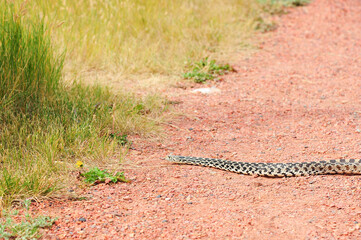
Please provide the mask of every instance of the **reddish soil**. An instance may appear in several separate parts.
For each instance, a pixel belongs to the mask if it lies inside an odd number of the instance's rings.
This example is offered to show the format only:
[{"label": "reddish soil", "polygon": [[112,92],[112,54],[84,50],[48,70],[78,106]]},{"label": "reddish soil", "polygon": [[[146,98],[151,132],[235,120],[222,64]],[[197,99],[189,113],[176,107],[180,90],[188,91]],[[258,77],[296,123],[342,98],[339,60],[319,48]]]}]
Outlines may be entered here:
[{"label": "reddish soil", "polygon": [[192,87],[216,86],[222,91],[211,94],[192,93],[192,88],[172,88],[166,93],[169,99],[182,102],[174,107],[176,111],[182,113],[165,126],[166,137],[160,142],[133,138],[134,144],[125,167],[126,175],[134,181],[129,184],[99,185],[86,190],[92,198],[82,201],[41,202],[36,207],[41,214],[60,217],[52,229],[46,232],[45,238],[58,239],[361,239],[361,176],[318,176],[275,179],[240,175],[220,170],[196,166],[171,164],[163,159],[170,153],[188,156],[213,157],[253,162],[290,162],[346,158],[360,158],[361,154],[361,2],[357,0],[316,0],[308,6],[292,9],[289,14],[280,16],[278,29],[266,36],[260,51],[247,58],[242,58],[235,67],[239,72],[227,76],[221,81]]}]

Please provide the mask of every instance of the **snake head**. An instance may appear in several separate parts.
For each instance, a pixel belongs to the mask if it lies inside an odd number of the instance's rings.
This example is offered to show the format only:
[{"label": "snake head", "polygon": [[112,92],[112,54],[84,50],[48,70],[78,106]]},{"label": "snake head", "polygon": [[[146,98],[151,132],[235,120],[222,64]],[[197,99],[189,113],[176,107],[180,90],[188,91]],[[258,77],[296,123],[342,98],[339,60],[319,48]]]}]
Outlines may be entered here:
[{"label": "snake head", "polygon": [[182,164],[186,164],[191,162],[193,162],[188,159],[191,157],[187,157],[175,155],[169,155],[166,157],[166,161],[167,160],[171,162]]},{"label": "snake head", "polygon": [[166,160],[173,162],[178,162],[176,156],[174,155],[168,155],[166,158]]}]

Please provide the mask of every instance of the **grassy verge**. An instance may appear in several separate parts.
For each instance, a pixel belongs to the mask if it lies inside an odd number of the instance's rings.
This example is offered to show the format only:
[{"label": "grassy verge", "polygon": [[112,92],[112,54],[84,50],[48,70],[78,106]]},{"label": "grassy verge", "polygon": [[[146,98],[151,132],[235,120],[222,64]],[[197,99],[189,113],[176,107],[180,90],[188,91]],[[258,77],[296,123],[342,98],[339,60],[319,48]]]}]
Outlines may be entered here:
[{"label": "grassy verge", "polygon": [[0,207],[7,206],[14,200],[19,200],[29,197],[35,198],[49,194],[62,187],[68,175],[68,171],[76,167],[77,160],[85,160],[88,166],[100,165],[113,160],[118,163],[122,158],[120,149],[124,143],[125,135],[137,133],[141,135],[150,134],[157,129],[155,122],[163,110],[161,102],[155,97],[146,97],[140,99],[128,94],[115,95],[106,88],[94,86],[87,86],[77,83],[66,85],[62,82],[63,55],[56,54],[51,44],[49,30],[43,22],[38,20],[28,21],[23,15],[24,9],[2,1],[0,5],[0,182]]}]

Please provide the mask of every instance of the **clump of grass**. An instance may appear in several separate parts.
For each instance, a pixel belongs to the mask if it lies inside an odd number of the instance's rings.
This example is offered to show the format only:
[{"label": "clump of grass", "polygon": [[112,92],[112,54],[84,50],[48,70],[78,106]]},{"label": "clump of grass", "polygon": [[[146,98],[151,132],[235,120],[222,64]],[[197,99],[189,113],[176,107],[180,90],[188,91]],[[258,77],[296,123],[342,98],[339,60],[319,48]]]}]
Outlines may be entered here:
[{"label": "clump of grass", "polygon": [[129,143],[128,138],[127,140],[127,135],[125,134],[123,134],[119,132],[115,133],[111,133],[110,132],[109,137],[113,139],[119,144],[123,146],[124,146]]},{"label": "clump of grass", "polygon": [[122,172],[117,172],[113,174],[110,173],[106,170],[100,170],[99,168],[95,167],[90,169],[90,170],[86,172],[81,174],[82,177],[84,177],[84,182],[85,182],[92,185],[102,183],[108,183],[113,182],[111,183],[122,182],[129,182],[129,180],[125,178],[124,173]]},{"label": "clump of grass", "polygon": [[[268,0],[270,3],[274,5],[279,4],[286,7],[290,7],[292,6],[296,7],[300,6],[304,6],[310,3],[310,0]],[[264,0],[258,0],[262,2],[266,1]]]},{"label": "clump of grass", "polygon": [[229,72],[234,70],[232,68],[229,64],[221,65],[217,64],[215,60],[208,60],[208,58],[205,58],[200,61],[195,63],[191,65],[191,71],[183,74],[184,79],[191,79],[197,83],[202,83],[208,80],[213,80],[219,76],[229,73]]},{"label": "clump of grass", "polygon": [[264,12],[272,14],[281,14],[286,13],[285,8],[290,7],[295,7],[304,6],[310,3],[310,0],[257,0],[261,5]]},{"label": "clump of grass", "polygon": [[259,18],[259,20],[256,27],[256,30],[260,32],[264,33],[268,32],[273,31],[276,29],[277,29],[277,25],[274,21],[266,20],[262,18]]},{"label": "clump of grass", "polygon": [[259,2],[262,9],[263,14],[259,14],[261,15],[256,19],[256,25],[255,29],[258,31],[263,33],[272,31],[276,29],[277,29],[277,23],[267,16],[267,14],[269,15],[282,14],[287,13],[286,8],[289,7],[295,7],[307,5],[310,1],[311,0],[256,0]]},{"label": "clump of grass", "polygon": [[0,206],[7,206],[14,200],[30,197],[38,197],[49,194],[63,187],[69,171],[77,160],[86,158],[89,165],[98,165],[114,159],[119,162],[122,158],[121,147],[126,144],[127,140],[125,136],[134,133],[142,135],[150,134],[156,130],[156,122],[164,107],[157,97],[151,96],[140,99],[128,94],[122,94],[116,95],[106,88],[95,86],[87,86],[76,82],[66,85],[61,81],[63,64],[64,54],[56,54],[50,40],[50,33],[44,21],[34,20],[30,21],[23,15],[25,11],[23,7],[17,8],[12,4],[1,1],[0,6],[0,148]]},{"label": "clump of grass", "polygon": [[[41,237],[38,232],[39,228],[44,228],[51,227],[54,223],[57,220],[46,216],[39,216],[34,218],[29,211],[30,204],[30,200],[24,200],[23,206],[25,209],[24,216],[20,216],[19,211],[15,210],[11,211],[7,211],[3,210],[3,217],[0,221],[0,238],[8,240],[9,239],[35,239]],[[21,222],[15,221],[14,222],[14,218],[21,218]]]}]

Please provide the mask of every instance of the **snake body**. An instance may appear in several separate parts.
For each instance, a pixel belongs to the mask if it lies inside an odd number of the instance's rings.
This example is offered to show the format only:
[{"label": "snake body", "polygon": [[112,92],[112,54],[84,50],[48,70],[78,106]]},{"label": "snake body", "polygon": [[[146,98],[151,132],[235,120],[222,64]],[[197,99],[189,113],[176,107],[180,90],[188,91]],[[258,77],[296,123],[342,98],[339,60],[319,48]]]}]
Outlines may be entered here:
[{"label": "snake body", "polygon": [[267,177],[293,177],[314,175],[337,174],[347,174],[352,175],[361,174],[361,159],[344,159],[310,162],[286,163],[262,163],[240,162],[211,158],[191,157],[183,156],[169,155],[166,159],[169,161],[181,164],[186,164],[197,165],[215,168],[246,175],[255,175]]}]

